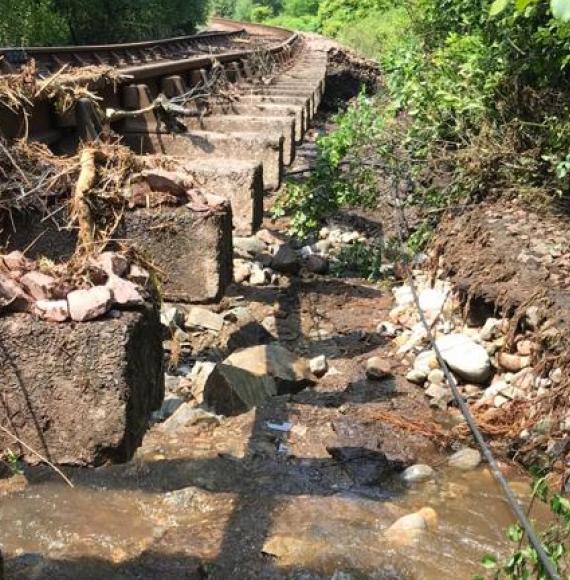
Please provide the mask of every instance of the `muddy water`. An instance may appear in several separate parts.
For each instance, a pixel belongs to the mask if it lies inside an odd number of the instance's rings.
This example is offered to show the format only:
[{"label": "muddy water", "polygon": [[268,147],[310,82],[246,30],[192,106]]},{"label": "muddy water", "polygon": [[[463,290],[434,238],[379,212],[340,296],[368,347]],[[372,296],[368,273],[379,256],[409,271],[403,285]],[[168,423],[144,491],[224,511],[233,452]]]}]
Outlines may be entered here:
[{"label": "muddy water", "polygon": [[[147,455],[126,466],[72,474],[77,487],[72,490],[52,479],[29,484],[20,490],[6,491],[0,500],[0,543],[8,560],[8,578],[155,578],[252,578],[259,574],[266,578],[330,578],[343,571],[347,578],[420,578],[424,579],[467,578],[480,571],[479,562],[482,554],[508,550],[502,531],[513,519],[486,466],[466,474],[439,467],[435,481],[409,486],[402,485],[396,476],[388,476],[384,485],[356,485],[328,458],[294,461],[290,459],[273,465],[273,472],[239,454],[198,459],[185,453],[147,449]],[[385,529],[401,516],[429,505],[438,513],[437,527],[413,542],[385,537]],[[527,496],[528,483],[520,477],[513,478],[516,490]]]},{"label": "muddy water", "polygon": [[[126,465],[68,472],[76,487],[71,490],[46,471],[27,473],[28,483],[21,478],[0,481],[0,544],[6,560],[7,578],[16,580],[247,579],[341,580],[402,578],[436,580],[471,578],[482,571],[479,562],[484,553],[508,553],[509,547],[502,530],[514,520],[486,466],[466,473],[449,470],[439,440],[404,428],[407,420],[429,424],[434,418],[421,389],[403,380],[407,369],[394,359],[394,377],[383,381],[367,381],[364,370],[368,356],[390,357],[391,344],[375,332],[379,322],[386,320],[392,304],[389,290],[362,281],[311,276],[293,280],[288,287],[262,288],[241,287],[226,299],[225,307],[246,306],[258,323],[273,315],[278,341],[305,357],[326,354],[331,371],[314,387],[291,397],[277,397],[249,413],[214,424],[198,424],[170,433],[158,425],[148,433],[134,460]],[[387,537],[386,530],[400,517],[426,507],[435,510],[438,523],[412,542],[403,537]],[[437,470],[435,480],[405,487],[394,465],[427,463]],[[507,474],[525,504],[528,500],[528,482],[513,468]],[[205,341],[197,351],[215,351],[219,345]],[[356,454],[366,458],[365,462],[342,460]],[[284,433],[270,426],[290,423]],[[393,424],[386,419],[388,413],[401,420]]]}]

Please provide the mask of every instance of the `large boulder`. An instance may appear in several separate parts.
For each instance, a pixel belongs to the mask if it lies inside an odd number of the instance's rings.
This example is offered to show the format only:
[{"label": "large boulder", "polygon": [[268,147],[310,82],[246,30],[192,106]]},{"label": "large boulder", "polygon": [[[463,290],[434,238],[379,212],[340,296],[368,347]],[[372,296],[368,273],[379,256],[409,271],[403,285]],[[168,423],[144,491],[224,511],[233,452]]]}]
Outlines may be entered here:
[{"label": "large boulder", "polygon": [[307,360],[298,356],[284,347],[276,343],[260,345],[238,351],[229,356],[224,363],[247,371],[259,377],[271,377],[275,382],[279,394],[298,392],[313,383],[313,377]]},{"label": "large boulder", "polygon": [[222,363],[216,366],[206,381],[204,388],[204,403],[218,414],[229,416],[237,415],[256,407],[277,393],[276,383],[271,376],[258,376],[246,370]]},{"label": "large boulder", "polygon": [[462,334],[451,334],[439,338],[436,342],[443,358],[450,368],[462,378],[466,381],[479,384],[484,383],[489,379],[491,372],[491,362],[488,354],[484,348],[469,337]]},{"label": "large boulder", "polygon": [[256,346],[239,351],[233,354],[211,371],[205,382],[203,390],[203,402],[217,413],[225,415],[237,415],[259,405],[266,400],[278,394],[297,392],[313,383],[312,376],[307,361],[297,356],[280,345],[274,344]]}]

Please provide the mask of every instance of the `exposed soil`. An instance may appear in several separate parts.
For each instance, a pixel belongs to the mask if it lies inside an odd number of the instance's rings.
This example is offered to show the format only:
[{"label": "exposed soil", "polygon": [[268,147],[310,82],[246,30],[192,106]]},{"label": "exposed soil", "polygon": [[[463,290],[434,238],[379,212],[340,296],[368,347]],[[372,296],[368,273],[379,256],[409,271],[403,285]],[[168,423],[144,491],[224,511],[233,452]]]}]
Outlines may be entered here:
[{"label": "exposed soil", "polygon": [[[517,432],[502,438],[501,446],[512,453],[516,451],[519,459],[529,464],[537,461],[555,466],[559,472],[565,471],[564,460],[568,435],[562,422],[568,413],[566,392],[568,387],[570,299],[568,289],[570,285],[570,247],[567,235],[567,218],[561,214],[532,211],[521,202],[501,200],[482,204],[459,215],[450,214],[440,225],[434,245],[436,259],[465,302],[467,316],[476,324],[493,315],[511,317],[511,344],[516,335],[524,335],[538,345],[532,356],[533,368],[545,376],[555,368],[562,369],[562,379],[554,389],[534,400],[532,405],[522,405],[515,412],[530,417],[535,424],[546,418],[549,422],[546,432],[528,441],[519,441]],[[530,328],[524,317],[530,306],[536,309],[536,317],[540,323],[538,328]]]}]

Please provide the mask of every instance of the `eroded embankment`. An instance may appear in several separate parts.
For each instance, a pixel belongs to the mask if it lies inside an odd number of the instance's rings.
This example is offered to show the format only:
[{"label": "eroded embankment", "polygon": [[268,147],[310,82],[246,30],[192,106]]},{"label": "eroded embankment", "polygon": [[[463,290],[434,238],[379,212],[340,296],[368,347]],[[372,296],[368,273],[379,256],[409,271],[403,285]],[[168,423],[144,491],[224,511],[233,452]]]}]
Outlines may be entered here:
[{"label": "eroded embankment", "polygon": [[[133,460],[124,465],[65,470],[76,487],[67,489],[50,470],[35,468],[1,482],[0,511],[0,535],[9,578],[105,578],[236,578],[347,579],[370,578],[458,578],[477,574],[482,553],[508,551],[502,530],[513,519],[464,429],[450,435],[449,427],[458,420],[448,409],[447,391],[428,353],[415,379],[442,396],[433,397],[406,378],[427,347],[425,337],[413,335],[417,322],[408,292],[397,279],[397,264],[384,264],[385,279],[373,283],[345,272],[339,254],[357,243],[372,243],[382,230],[377,215],[360,215],[361,228],[347,225],[347,216],[339,212],[316,237],[302,246],[286,236],[287,223],[265,219],[264,228],[254,235],[234,238],[234,281],[221,302],[210,307],[163,303],[161,322],[167,361],[166,398]],[[438,331],[445,335],[469,332],[454,307],[444,279],[430,289],[429,277],[418,268],[417,279]],[[299,167],[313,159],[318,128],[309,132],[306,145],[297,152]],[[528,482],[513,466],[502,465],[524,498]],[[491,357],[484,359],[484,381],[491,372]],[[145,354],[134,352],[130,363],[137,365]]]},{"label": "eroded embankment", "polygon": [[[566,454],[564,442],[568,435],[567,382],[569,358],[568,340],[569,300],[569,248],[566,234],[567,220],[566,216],[533,212],[520,203],[500,201],[479,206],[458,216],[450,215],[441,225],[438,231],[434,254],[446,276],[458,291],[468,317],[475,322],[495,317],[507,317],[508,329],[496,358],[498,368],[511,385],[522,387],[508,402],[496,401],[503,411],[492,420],[501,431],[501,445],[527,463],[554,464],[559,472]],[[495,395],[501,395],[500,385]]]}]

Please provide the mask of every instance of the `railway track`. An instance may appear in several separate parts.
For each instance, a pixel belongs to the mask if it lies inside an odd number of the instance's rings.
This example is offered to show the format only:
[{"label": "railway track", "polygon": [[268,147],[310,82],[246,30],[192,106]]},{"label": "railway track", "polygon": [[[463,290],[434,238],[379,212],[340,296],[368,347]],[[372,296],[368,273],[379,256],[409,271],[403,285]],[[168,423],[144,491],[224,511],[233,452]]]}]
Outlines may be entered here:
[{"label": "railway track", "polygon": [[[55,191],[52,184],[44,194],[43,188],[61,175],[61,165],[46,170],[40,163],[33,185],[9,151],[17,137],[46,144],[62,163],[77,164],[75,154],[86,141],[105,148],[108,128],[132,151],[121,148],[122,155],[135,153],[133,166],[147,168],[135,176],[147,188],[142,206],[128,204],[118,216],[113,239],[105,239],[106,249],[117,250],[116,238],[129,245],[162,273],[161,292],[165,300],[189,304],[219,302],[234,279],[233,236],[253,236],[262,224],[265,192],[280,188],[285,167],[294,161],[296,147],[301,143],[319,107],[325,88],[328,53],[295,33],[278,28],[214,20],[213,31],[192,37],[110,47],[41,48],[17,51],[3,50],[5,68],[0,81],[19,77],[6,69],[35,59],[37,68],[40,84],[61,80],[62,69],[80,74],[98,63],[120,73],[120,79],[88,86],[92,97],[79,99],[63,113],[46,91],[38,91],[26,106],[25,114],[0,105],[0,180],[15,174],[16,199],[37,199],[36,203],[0,211],[0,243],[5,252],[24,251],[27,258],[65,266],[82,246],[80,227],[69,225],[75,221],[68,200],[74,190]],[[132,308],[122,317],[106,316],[106,306],[79,318],[72,311],[71,292],[58,301],[57,325],[38,311],[38,304],[30,304],[15,314],[14,324],[33,329],[22,342],[17,336],[10,348],[11,364],[0,364],[0,394],[11,400],[0,414],[0,425],[11,418],[2,414],[9,408],[19,413],[20,436],[58,463],[96,464],[110,457],[130,458],[141,439],[151,411],[160,403],[164,392],[162,338],[155,308]],[[108,428],[73,421],[63,426],[59,420],[70,394],[59,389],[79,381],[95,394],[108,391],[113,412],[106,415]],[[47,343],[58,347],[45,356],[55,364],[43,371],[40,385],[30,364]],[[126,372],[134,350],[144,351],[145,366],[135,373]],[[130,178],[108,194],[110,198],[135,193]],[[94,168],[93,178],[115,164],[116,149],[111,149],[105,167]],[[100,127],[99,112],[120,111]],[[13,314],[2,312],[0,323],[12,328]],[[74,401],[73,406],[82,417],[91,416],[89,409]],[[137,401],[127,415],[121,414],[126,399]],[[224,92],[210,90],[213,80],[221,78]],[[165,196],[169,203],[149,204],[151,196]],[[38,426],[33,408],[42,408],[42,425]],[[183,195],[172,203],[172,188]],[[37,166],[26,157],[25,168]],[[33,391],[33,400],[19,394]],[[81,443],[84,433],[96,435]],[[107,198],[99,196],[96,201],[104,206]],[[93,149],[82,148],[81,168],[84,154]],[[197,91],[200,98],[186,98]],[[108,292],[97,285],[93,290]]]}]

